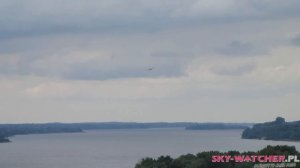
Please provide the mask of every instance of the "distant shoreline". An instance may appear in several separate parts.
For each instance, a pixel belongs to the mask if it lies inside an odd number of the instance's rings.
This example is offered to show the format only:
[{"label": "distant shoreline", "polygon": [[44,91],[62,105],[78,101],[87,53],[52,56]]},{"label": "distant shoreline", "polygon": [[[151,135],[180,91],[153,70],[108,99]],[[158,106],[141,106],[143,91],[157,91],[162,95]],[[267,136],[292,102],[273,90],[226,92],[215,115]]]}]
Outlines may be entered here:
[{"label": "distant shoreline", "polygon": [[0,143],[12,142],[8,138],[17,135],[39,134],[60,133],[69,133],[84,132],[84,130],[106,130],[129,129],[138,129],[161,128],[183,128],[187,130],[192,130],[189,128],[197,128],[200,126],[202,130],[224,130],[240,128],[246,128],[253,124],[247,123],[205,123],[183,122],[176,122],[172,123],[166,122],[146,123],[124,122],[105,122],[101,123],[56,123],[34,124],[0,124]]}]

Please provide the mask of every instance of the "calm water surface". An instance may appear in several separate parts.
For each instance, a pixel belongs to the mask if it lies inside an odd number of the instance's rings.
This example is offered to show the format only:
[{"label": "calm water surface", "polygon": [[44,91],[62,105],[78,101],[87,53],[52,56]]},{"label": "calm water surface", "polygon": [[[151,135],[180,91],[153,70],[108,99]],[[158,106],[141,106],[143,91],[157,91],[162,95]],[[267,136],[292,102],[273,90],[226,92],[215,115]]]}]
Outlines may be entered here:
[{"label": "calm water surface", "polygon": [[162,155],[170,155],[175,157],[182,154],[191,153],[197,153],[201,151],[212,150],[226,151],[227,150],[236,150],[243,151],[250,150],[255,151],[269,145],[283,144],[296,146],[297,150],[300,150],[300,142],[265,141],[261,140],[248,140],[240,139],[242,130],[229,130],[223,131],[219,130],[213,131],[186,131],[183,129],[147,129],[145,130],[105,130],[89,131],[85,133],[55,134],[33,135],[28,135],[18,136],[11,138],[12,143],[8,143],[0,144],[0,168],[133,168],[135,164],[142,158],[147,156],[154,157]]}]

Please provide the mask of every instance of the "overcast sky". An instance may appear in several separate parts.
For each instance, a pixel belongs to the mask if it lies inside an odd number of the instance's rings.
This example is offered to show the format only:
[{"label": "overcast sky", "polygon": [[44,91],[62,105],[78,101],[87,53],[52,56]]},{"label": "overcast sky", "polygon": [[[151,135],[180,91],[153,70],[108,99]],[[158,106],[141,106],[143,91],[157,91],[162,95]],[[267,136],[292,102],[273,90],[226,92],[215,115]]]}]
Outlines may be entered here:
[{"label": "overcast sky", "polygon": [[0,0],[0,123],[109,121],[135,121],[139,122],[162,121],[231,122],[258,122],[271,120],[279,115],[289,120],[300,120],[300,0],[133,0]]}]

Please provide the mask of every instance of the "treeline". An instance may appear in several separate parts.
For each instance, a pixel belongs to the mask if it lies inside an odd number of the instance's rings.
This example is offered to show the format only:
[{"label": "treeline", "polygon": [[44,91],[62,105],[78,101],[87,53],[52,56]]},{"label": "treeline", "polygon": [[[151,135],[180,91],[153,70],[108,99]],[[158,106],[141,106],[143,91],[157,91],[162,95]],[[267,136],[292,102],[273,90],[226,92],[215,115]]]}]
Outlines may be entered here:
[{"label": "treeline", "polygon": [[[250,162],[236,163],[232,161],[228,163],[223,162],[217,163],[212,163],[212,155],[232,155],[230,156],[238,155],[298,155],[299,159],[299,153],[294,146],[267,146],[267,147],[257,152],[245,152],[241,153],[237,151],[222,152],[216,151],[202,152],[195,155],[191,154],[182,155],[175,159],[169,156],[161,156],[155,159],[153,158],[143,158],[140,162],[136,164],[135,168],[253,168],[255,163]],[[296,168],[300,168],[299,163],[297,163]]]},{"label": "treeline", "polygon": [[[101,123],[70,123],[66,124],[60,123],[36,124],[0,124],[0,142],[9,142],[8,138],[15,135],[34,134],[52,133],[75,132],[82,132],[82,130],[105,129],[139,129],[160,128],[184,128],[188,129],[201,125],[202,129],[208,129],[226,127],[230,125],[240,125],[238,124],[234,124],[206,123],[201,123],[179,122],[170,123],[166,122],[146,123],[122,122],[103,122]],[[248,125],[246,124],[240,124],[241,125]]]},{"label": "treeline", "polygon": [[9,137],[16,135],[36,134],[55,133],[63,133],[78,132],[82,132],[82,130],[81,128],[70,124],[52,123],[47,123],[49,124],[1,124],[0,127],[0,142],[9,142],[8,136]]},{"label": "treeline", "polygon": [[99,123],[95,122],[96,123],[74,123],[71,125],[77,126],[85,130],[100,129],[141,129],[160,128],[184,128],[188,126],[196,124],[197,123],[183,122],[176,122],[172,123],[164,122],[143,123],[129,122],[103,122]]},{"label": "treeline", "polygon": [[219,130],[236,129],[245,129],[249,127],[245,124],[244,125],[232,124],[223,124],[221,123],[217,124],[219,123],[213,124],[214,123],[210,124],[197,124],[189,126],[186,127],[186,130]]},{"label": "treeline", "polygon": [[285,122],[285,119],[281,117],[277,117],[275,121],[271,122],[268,122],[260,124],[255,124],[252,128],[248,128],[244,130],[242,134],[242,138],[249,139],[255,139],[276,140],[290,140],[299,141],[300,139],[300,121],[290,122]]},{"label": "treeline", "polygon": [[144,123],[124,122],[106,122],[102,123],[76,123],[71,125],[77,126],[85,130],[96,129],[139,129],[160,128],[180,128],[191,129],[199,126],[203,129],[209,129],[207,130],[214,129],[242,129],[249,128],[247,127],[252,125],[254,124],[242,123],[201,123],[181,122],[176,122],[172,123],[164,122]]}]

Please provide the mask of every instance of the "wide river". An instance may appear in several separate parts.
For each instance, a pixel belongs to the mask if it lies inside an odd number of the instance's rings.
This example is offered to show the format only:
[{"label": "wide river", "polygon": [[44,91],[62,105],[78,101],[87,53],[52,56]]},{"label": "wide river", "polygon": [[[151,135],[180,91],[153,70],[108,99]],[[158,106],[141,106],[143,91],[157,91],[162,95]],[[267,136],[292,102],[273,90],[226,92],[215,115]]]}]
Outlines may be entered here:
[{"label": "wide river", "polygon": [[152,129],[130,130],[104,130],[88,131],[84,133],[51,134],[35,135],[24,135],[11,138],[12,143],[0,143],[0,168],[134,168],[134,166],[142,157],[156,157],[162,155],[170,155],[175,157],[182,154],[192,153],[194,154],[201,151],[214,150],[224,151],[231,150],[247,151],[249,150],[256,151],[268,145],[291,145],[296,146],[297,150],[300,150],[300,142],[269,141],[259,140],[245,140],[240,138],[242,130],[230,130],[200,131],[187,131],[179,129]]}]

